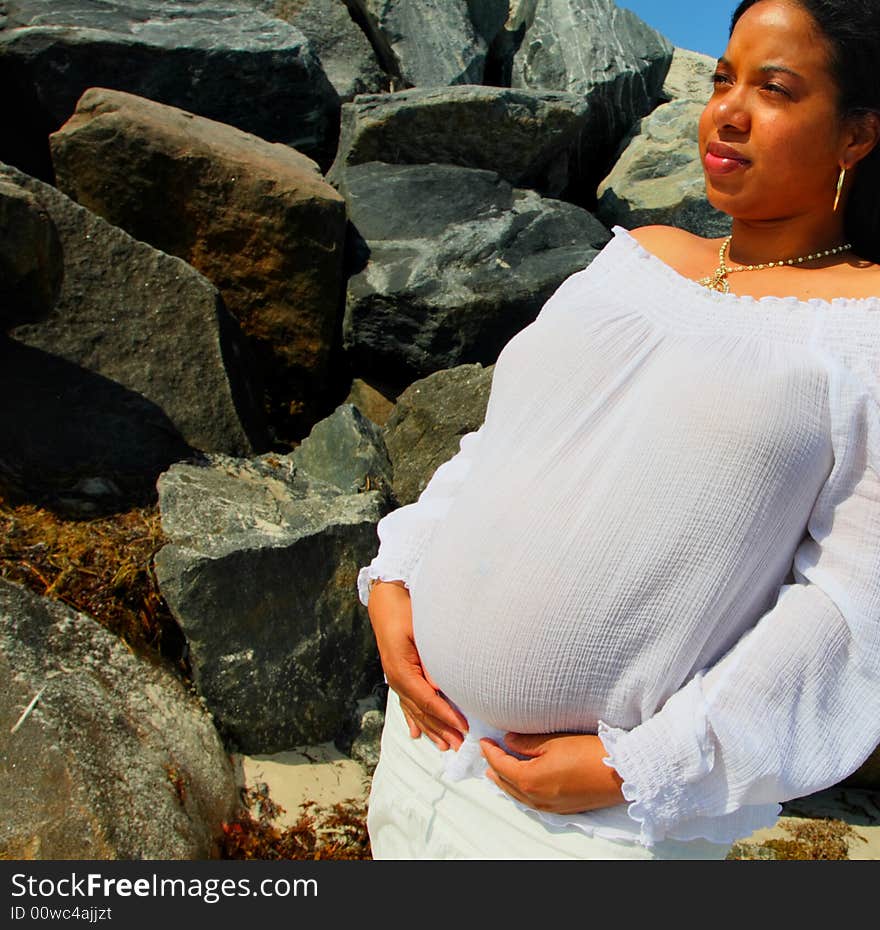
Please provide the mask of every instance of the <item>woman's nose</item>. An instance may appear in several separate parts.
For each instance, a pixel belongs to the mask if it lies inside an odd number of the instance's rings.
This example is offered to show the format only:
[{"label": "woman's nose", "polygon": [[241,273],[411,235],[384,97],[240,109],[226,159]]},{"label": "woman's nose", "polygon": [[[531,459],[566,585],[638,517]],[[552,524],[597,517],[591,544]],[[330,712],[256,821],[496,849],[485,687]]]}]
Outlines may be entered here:
[{"label": "woman's nose", "polygon": [[717,129],[727,128],[745,132],[749,128],[750,116],[746,100],[738,88],[730,88],[718,99],[709,103],[713,108],[713,117]]}]

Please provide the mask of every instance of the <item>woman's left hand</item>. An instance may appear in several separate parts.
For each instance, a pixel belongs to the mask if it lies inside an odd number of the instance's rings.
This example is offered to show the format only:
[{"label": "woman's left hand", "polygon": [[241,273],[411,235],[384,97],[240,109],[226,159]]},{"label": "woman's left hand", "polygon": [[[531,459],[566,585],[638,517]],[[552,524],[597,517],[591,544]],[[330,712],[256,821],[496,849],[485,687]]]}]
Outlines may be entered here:
[{"label": "woman's left hand", "polygon": [[562,733],[564,734],[533,735],[507,733],[503,739],[510,749],[529,758],[521,759],[504,751],[496,742],[485,738],[480,741],[483,754],[489,765],[486,775],[507,793],[527,806],[543,811],[562,814],[581,812],[620,804],[625,800],[621,791],[622,781],[615,770],[602,761],[608,754],[597,735]]}]

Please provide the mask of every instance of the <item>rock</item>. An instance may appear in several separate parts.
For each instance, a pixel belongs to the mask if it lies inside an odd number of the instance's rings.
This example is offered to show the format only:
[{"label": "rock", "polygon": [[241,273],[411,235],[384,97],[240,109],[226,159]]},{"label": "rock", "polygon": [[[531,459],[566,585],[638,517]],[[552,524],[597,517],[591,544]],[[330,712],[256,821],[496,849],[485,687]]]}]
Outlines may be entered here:
[{"label": "rock", "polygon": [[316,419],[327,389],[329,361],[343,301],[342,267],[346,225],[345,201],[323,180],[315,163],[288,146],[270,143],[232,127],[119,91],[92,89],[83,94],[74,115],[50,140],[58,186],[81,204],[140,239],[191,264],[215,284],[249,340],[270,397],[271,420],[283,436],[303,436]]},{"label": "rock", "polygon": [[507,0],[347,0],[347,4],[364,27],[386,70],[397,76],[404,86],[441,86],[453,84],[478,84],[482,82],[488,47],[493,29],[500,29],[506,15]]},{"label": "rock", "polygon": [[186,860],[215,857],[222,824],[238,813],[238,794],[233,768],[207,712],[172,673],[134,654],[130,648],[88,616],[0,578],[0,703],[3,723],[0,729],[0,800],[4,814],[0,828],[0,855],[3,859]]},{"label": "rock", "polygon": [[479,428],[483,422],[489,397],[494,366],[484,368],[477,363],[437,372],[410,385],[400,396],[385,429],[385,442],[393,467],[395,500],[401,505],[412,503],[417,499],[438,467],[458,452],[462,436]]},{"label": "rock", "polygon": [[704,176],[699,156],[697,126],[703,107],[699,102],[683,99],[662,105],[638,124],[634,134],[609,175],[599,187],[597,215],[608,227],[617,224],[629,229],[644,225],[661,224],[676,226],[705,237],[726,236],[730,230],[730,217],[712,207],[706,199]]},{"label": "rock", "polygon": [[0,182],[0,333],[18,324],[35,322],[45,318],[51,310],[59,295],[63,271],[63,256],[57,231],[52,220],[33,195],[13,184]]},{"label": "rock", "polygon": [[359,722],[359,730],[352,743],[350,752],[351,758],[363,765],[368,775],[372,776],[378,764],[381,746],[381,738],[385,720],[384,710],[374,708],[365,711],[362,715]]},{"label": "rock", "polygon": [[343,106],[339,148],[326,180],[336,184],[347,166],[373,161],[398,164],[442,163],[494,171],[514,186],[530,187],[554,197],[579,184],[580,173],[591,173],[580,154],[584,138],[591,138],[590,108],[580,95],[548,91],[516,90],[468,85],[443,88],[415,88],[384,95],[363,95]]},{"label": "rock", "polygon": [[395,401],[375,386],[370,384],[359,378],[354,378],[349,393],[344,402],[352,404],[358,408],[362,414],[380,426],[384,426],[393,409]]},{"label": "rock", "polygon": [[880,747],[879,745],[863,764],[851,775],[841,783],[842,785],[871,790],[880,792]]},{"label": "rock", "polygon": [[6,17],[0,35],[0,80],[12,109],[5,114],[6,126],[15,127],[0,143],[0,158],[49,180],[45,138],[70,116],[79,97],[89,87],[105,87],[126,91],[227,123],[274,142],[286,143],[328,166],[335,148],[340,101],[303,33],[280,19],[270,18],[234,0],[114,0],[103,4],[87,0],[4,0]]},{"label": "rock", "polygon": [[512,63],[512,86],[574,93],[585,97],[604,128],[594,133],[592,160],[601,166],[594,179],[593,187],[607,171],[616,146],[632,124],[651,110],[658,100],[673,52],[671,43],[630,11],[619,7],[611,0],[531,0],[518,6],[508,21],[507,28],[524,30]]},{"label": "rock", "polygon": [[319,59],[323,69],[342,101],[352,100],[355,95],[388,90],[390,77],[382,69],[368,39],[353,20],[344,0],[248,0],[267,15],[283,19],[301,31],[309,41],[310,46]]},{"label": "rock", "polygon": [[195,682],[229,744],[244,753],[270,753],[332,739],[349,725],[357,703],[382,677],[368,616],[356,596],[357,571],[375,555],[375,526],[385,511],[383,495],[376,491],[347,495],[294,469],[289,461],[267,455],[252,461],[212,456],[204,466],[176,464],[158,482],[163,531],[170,541],[154,558],[160,589],[187,637]]},{"label": "rock", "polygon": [[705,106],[713,92],[712,77],[716,70],[717,60],[708,55],[676,47],[673,53],[672,61],[662,89],[662,97],[668,101],[682,99],[697,101]]},{"label": "rock", "polygon": [[365,242],[366,265],[349,279],[343,335],[355,372],[403,386],[431,372],[471,362],[492,363],[509,338],[534,319],[544,302],[569,274],[586,266],[611,235],[590,213],[571,204],[543,198],[531,191],[513,188],[492,172],[442,165],[406,166],[366,163],[346,170],[344,189],[351,221]]},{"label": "rock", "polygon": [[304,472],[332,485],[345,494],[356,494],[363,491],[391,492],[391,467],[385,447],[381,429],[351,404],[342,404],[332,415],[315,424],[308,437],[287,457],[297,472]]},{"label": "rock", "polygon": [[189,265],[128,236],[51,187],[0,164],[0,184],[11,185],[32,197],[56,227],[64,257],[63,284],[55,307],[45,322],[11,329],[12,339],[0,345],[0,390],[17,403],[0,405],[0,477],[13,475],[39,493],[58,493],[89,477],[110,480],[131,495],[153,494],[156,476],[172,462],[191,455],[193,449],[248,454],[266,445],[257,400],[249,380],[239,329],[226,311],[215,288]]}]

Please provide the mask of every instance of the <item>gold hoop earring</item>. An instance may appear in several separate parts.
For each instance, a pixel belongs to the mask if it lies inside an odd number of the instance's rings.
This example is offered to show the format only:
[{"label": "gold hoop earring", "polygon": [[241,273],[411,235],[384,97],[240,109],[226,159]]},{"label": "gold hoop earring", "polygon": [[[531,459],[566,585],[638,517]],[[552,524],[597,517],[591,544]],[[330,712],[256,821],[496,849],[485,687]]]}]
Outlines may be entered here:
[{"label": "gold hoop earring", "polygon": [[846,174],[846,168],[841,168],[839,175],[834,202],[833,211],[837,211]]}]

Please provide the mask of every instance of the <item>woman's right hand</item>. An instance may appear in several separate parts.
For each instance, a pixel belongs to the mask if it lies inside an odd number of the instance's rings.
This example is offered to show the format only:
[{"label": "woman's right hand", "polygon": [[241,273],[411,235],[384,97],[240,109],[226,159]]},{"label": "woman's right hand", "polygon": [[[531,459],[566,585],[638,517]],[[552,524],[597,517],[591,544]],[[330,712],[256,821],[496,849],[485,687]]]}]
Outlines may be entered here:
[{"label": "woman's right hand", "polygon": [[412,737],[418,739],[423,732],[440,750],[459,749],[468,728],[466,719],[439,693],[439,689],[423,667],[414,640],[410,593],[402,581],[375,581],[369,595],[368,610],[382,664],[388,684],[397,694]]}]

